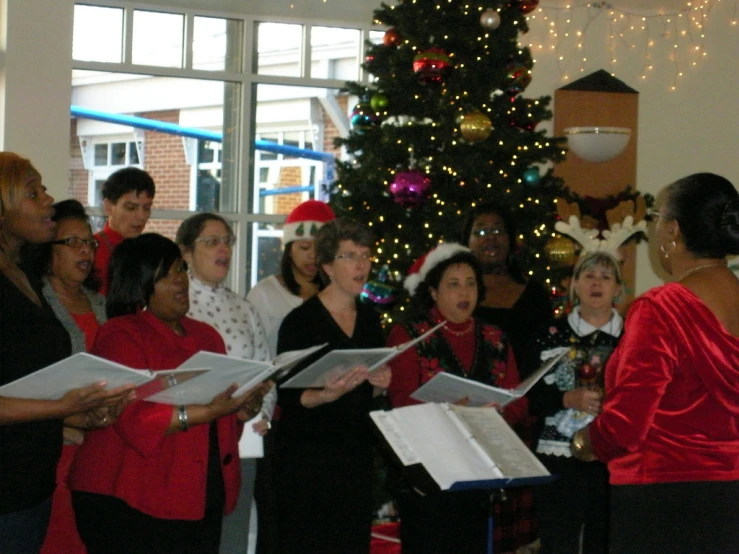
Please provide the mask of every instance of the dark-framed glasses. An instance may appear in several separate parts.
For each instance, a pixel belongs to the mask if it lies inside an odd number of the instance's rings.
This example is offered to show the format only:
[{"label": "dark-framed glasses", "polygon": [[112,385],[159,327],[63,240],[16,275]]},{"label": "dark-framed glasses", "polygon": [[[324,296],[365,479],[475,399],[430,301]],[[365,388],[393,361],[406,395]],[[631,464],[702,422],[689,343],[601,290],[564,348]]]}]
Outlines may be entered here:
[{"label": "dark-framed glasses", "polygon": [[203,244],[208,247],[215,247],[221,244],[228,246],[233,246],[236,241],[236,236],[232,235],[227,235],[225,236],[212,236],[202,237],[195,239],[195,242],[199,242]]},{"label": "dark-framed glasses", "polygon": [[64,239],[55,240],[50,242],[50,244],[55,245],[65,245],[71,248],[76,249],[80,249],[83,245],[87,245],[93,250],[97,249],[99,245],[99,241],[97,239],[93,238],[84,239],[76,236],[71,236]]},{"label": "dark-framed glasses", "polygon": [[375,259],[372,255],[368,253],[346,252],[335,256],[335,260],[343,260],[349,263],[363,262],[367,262],[372,263]]},{"label": "dark-framed glasses", "polygon": [[499,236],[508,235],[508,231],[503,227],[492,227],[488,228],[480,228],[472,230],[472,235],[479,237],[495,236]]}]

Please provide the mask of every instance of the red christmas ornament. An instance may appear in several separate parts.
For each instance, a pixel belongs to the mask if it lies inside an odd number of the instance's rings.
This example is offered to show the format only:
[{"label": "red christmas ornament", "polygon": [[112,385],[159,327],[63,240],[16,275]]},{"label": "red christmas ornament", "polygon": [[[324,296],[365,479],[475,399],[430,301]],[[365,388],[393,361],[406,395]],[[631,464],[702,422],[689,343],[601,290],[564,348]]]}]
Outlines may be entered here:
[{"label": "red christmas ornament", "polygon": [[383,36],[383,42],[385,46],[390,47],[394,46],[398,46],[402,40],[399,32],[393,28],[389,28]]},{"label": "red christmas ornament", "polygon": [[414,71],[423,83],[433,83],[437,84],[443,82],[452,66],[448,54],[443,50],[437,47],[434,47],[420,52],[414,57],[413,66]]},{"label": "red christmas ornament", "polygon": [[527,14],[533,12],[537,8],[539,4],[539,0],[517,0],[513,5],[518,8],[523,14]]},{"label": "red christmas ornament", "polygon": [[530,84],[532,77],[528,68],[523,64],[516,62],[511,62],[506,69],[506,77],[508,82],[506,90],[509,94],[514,95],[518,94],[521,92]]},{"label": "red christmas ornament", "polygon": [[591,364],[587,363],[583,363],[578,367],[577,371],[578,375],[578,379],[584,383],[589,383],[593,382],[596,378],[598,374],[598,369]]},{"label": "red christmas ornament", "polygon": [[389,189],[394,201],[404,207],[409,208],[417,207],[425,203],[430,194],[431,184],[431,180],[423,173],[417,170],[413,169],[406,171],[397,173],[394,180],[390,185]]}]

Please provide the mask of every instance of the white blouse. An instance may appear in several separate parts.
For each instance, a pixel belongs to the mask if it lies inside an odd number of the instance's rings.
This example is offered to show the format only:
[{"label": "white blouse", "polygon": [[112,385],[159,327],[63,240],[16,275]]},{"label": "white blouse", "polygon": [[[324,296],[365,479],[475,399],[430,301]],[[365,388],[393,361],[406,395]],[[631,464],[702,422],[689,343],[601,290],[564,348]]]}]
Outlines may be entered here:
[{"label": "white blouse", "polygon": [[272,275],[262,280],[253,287],[247,296],[248,301],[255,307],[266,330],[269,350],[272,357],[276,357],[278,335],[280,326],[287,314],[303,303],[303,299],[287,290],[279,281],[276,276]]},{"label": "white blouse", "polygon": [[[222,284],[214,288],[206,285],[190,274],[189,287],[190,308],[187,315],[192,318],[209,324],[218,330],[225,343],[228,355],[245,359],[272,362],[268,346],[266,333],[256,309],[248,300],[228,289]],[[262,411],[270,419],[276,403],[277,394],[275,388],[265,397]]]}]

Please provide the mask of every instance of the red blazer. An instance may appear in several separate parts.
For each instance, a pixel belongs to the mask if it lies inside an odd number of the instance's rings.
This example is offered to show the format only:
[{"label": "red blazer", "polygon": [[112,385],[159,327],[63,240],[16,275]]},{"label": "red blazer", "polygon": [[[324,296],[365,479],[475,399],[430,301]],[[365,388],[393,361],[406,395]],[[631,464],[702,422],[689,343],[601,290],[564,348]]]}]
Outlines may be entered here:
[{"label": "red blazer", "polygon": [[[114,496],[123,500],[132,507],[151,516],[164,519],[195,520],[204,518],[208,453],[208,425],[197,425],[186,431],[164,436],[173,412],[173,406],[138,400],[128,406],[113,426],[89,432],[77,453],[69,474],[69,488],[74,490]],[[137,369],[165,370],[175,368],[192,355],[202,350],[225,354],[224,343],[216,330],[207,324],[185,317],[182,321],[187,336],[180,337],[148,311],[114,318],[100,328],[91,353]],[[217,423],[226,499],[225,512],[230,512],[235,506],[240,485],[240,468],[238,450],[238,440],[243,426],[235,415],[219,418]]]}]

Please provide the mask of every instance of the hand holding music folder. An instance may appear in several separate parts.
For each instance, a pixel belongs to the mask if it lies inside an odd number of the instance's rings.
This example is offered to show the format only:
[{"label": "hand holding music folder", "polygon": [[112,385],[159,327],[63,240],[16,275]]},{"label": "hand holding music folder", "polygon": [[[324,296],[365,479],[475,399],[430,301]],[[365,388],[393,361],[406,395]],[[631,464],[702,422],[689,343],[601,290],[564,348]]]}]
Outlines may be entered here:
[{"label": "hand holding music folder", "polygon": [[107,390],[130,384],[136,385],[136,398],[149,401],[175,405],[184,404],[206,404],[234,383],[240,385],[234,396],[240,396],[278,371],[286,371],[326,345],[319,345],[305,350],[286,352],[274,359],[275,364],[241,359],[208,352],[199,352],[186,361],[177,369],[157,371],[135,369],[86,353],[78,353],[10,383],[0,387],[0,396],[30,399],[55,400],[61,398],[70,390],[105,381]]},{"label": "hand holding music folder", "polygon": [[194,355],[180,365],[179,370],[207,367],[210,371],[194,378],[190,381],[170,387],[145,398],[148,401],[175,405],[186,404],[207,404],[217,395],[235,383],[239,386],[232,396],[239,397],[274,375],[282,372],[286,372],[303,360],[326,346],[326,343],[305,349],[285,352],[276,357],[272,363],[245,359],[203,351]]},{"label": "hand holding music folder", "polygon": [[125,385],[137,385],[136,393],[138,398],[166,388],[176,383],[183,383],[209,370],[201,368],[177,369],[169,371],[138,370],[86,353],[78,353],[5,385],[0,388],[0,396],[28,399],[55,400],[60,399],[70,390],[87,386],[102,381],[106,381],[106,389],[110,390]]},{"label": "hand holding music folder", "polygon": [[429,403],[399,408],[389,411],[374,411],[369,414],[386,441],[405,468],[421,467],[440,490],[457,490],[502,488],[547,483],[553,478],[543,465],[508,425],[495,408],[479,408],[453,405],[445,403]]},{"label": "hand holding music folder", "polygon": [[362,349],[350,349],[332,350],[280,385],[281,388],[323,388],[332,378],[341,376],[353,368],[362,365],[366,366],[370,373],[376,369],[384,365],[394,358],[435,332],[446,324],[446,320],[415,339],[393,347]]},{"label": "hand holding music folder", "polygon": [[495,403],[502,407],[524,396],[567,352],[565,351],[551,358],[532,374],[513,389],[502,389],[441,371],[411,394],[411,398],[423,402],[449,402],[454,403],[466,398],[468,406],[479,407]]}]

